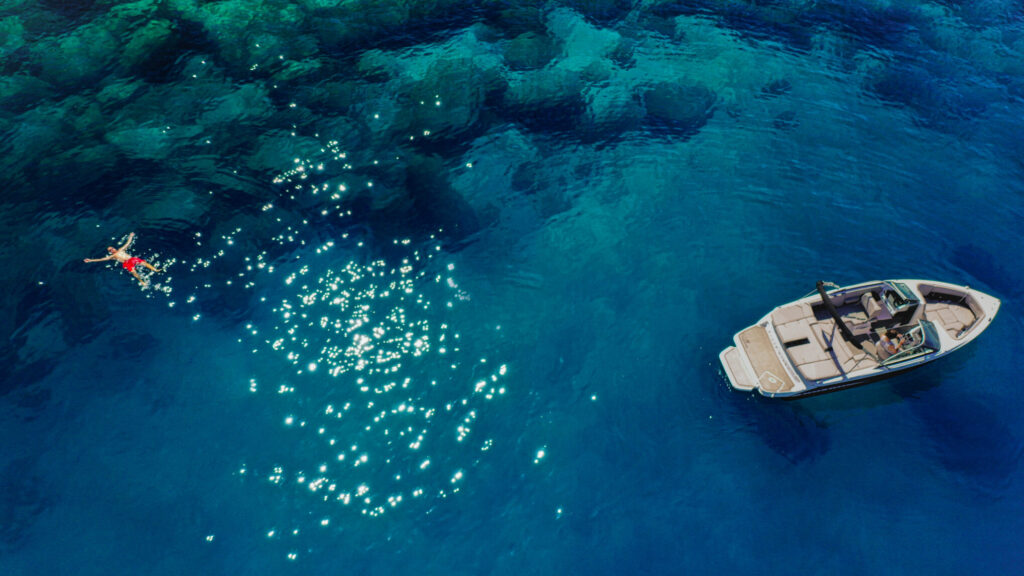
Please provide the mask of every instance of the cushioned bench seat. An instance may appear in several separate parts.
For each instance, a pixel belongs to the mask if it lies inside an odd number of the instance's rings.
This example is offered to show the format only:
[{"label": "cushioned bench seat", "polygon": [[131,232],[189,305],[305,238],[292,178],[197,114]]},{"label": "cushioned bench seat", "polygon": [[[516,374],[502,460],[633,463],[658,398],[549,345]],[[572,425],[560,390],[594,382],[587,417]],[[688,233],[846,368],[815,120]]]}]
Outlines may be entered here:
[{"label": "cushioned bench seat", "polygon": [[966,327],[971,326],[976,320],[976,316],[969,307],[953,304],[944,303],[928,303],[926,309],[927,317],[941,325],[949,334],[955,337]]}]

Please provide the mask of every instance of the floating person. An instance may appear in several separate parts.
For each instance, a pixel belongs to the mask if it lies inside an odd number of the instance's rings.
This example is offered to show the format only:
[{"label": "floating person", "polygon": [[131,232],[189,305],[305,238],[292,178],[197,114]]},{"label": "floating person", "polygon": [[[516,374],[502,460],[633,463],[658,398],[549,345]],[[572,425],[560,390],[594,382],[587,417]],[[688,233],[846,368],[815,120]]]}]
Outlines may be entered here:
[{"label": "floating person", "polygon": [[141,258],[132,256],[125,251],[132,244],[134,237],[134,232],[130,232],[126,241],[121,247],[116,249],[109,245],[107,249],[109,255],[103,258],[93,259],[88,258],[84,259],[84,263],[101,262],[111,260],[116,260],[138,280],[142,286],[146,286],[147,282],[143,279],[135,269],[140,264],[157,273],[162,271]]}]

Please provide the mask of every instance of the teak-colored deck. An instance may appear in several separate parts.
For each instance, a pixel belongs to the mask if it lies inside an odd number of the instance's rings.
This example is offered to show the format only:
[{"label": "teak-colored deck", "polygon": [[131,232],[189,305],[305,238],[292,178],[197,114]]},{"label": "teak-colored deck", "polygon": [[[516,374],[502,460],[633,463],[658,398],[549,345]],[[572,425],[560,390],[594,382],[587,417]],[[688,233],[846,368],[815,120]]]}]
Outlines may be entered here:
[{"label": "teak-colored deck", "polygon": [[765,328],[759,325],[755,325],[748,328],[739,334],[739,340],[748,359],[753,368],[758,380],[758,385],[761,390],[770,393],[786,392],[794,387],[769,340],[769,336]]}]

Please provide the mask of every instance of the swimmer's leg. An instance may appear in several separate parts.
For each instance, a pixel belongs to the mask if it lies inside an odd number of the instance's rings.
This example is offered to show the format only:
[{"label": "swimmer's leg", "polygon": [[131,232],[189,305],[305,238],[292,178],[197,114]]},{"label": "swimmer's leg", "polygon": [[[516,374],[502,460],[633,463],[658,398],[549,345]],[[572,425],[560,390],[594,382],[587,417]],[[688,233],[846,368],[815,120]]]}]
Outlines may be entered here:
[{"label": "swimmer's leg", "polygon": [[146,286],[147,284],[145,280],[139,275],[137,271],[133,269],[132,271],[131,269],[131,274],[137,279],[142,286]]},{"label": "swimmer's leg", "polygon": [[156,268],[145,260],[142,260],[141,264],[145,266],[154,272],[161,272],[161,270]]}]

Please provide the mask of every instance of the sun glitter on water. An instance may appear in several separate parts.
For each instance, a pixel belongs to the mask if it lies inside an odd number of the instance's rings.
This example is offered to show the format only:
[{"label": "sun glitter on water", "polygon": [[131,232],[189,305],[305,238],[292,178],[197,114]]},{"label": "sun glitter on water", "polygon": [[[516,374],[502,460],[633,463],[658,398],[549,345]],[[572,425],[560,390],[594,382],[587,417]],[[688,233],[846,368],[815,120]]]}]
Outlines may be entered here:
[{"label": "sun glitter on water", "polygon": [[[254,351],[272,349],[295,368],[295,379],[269,387],[288,409],[281,422],[303,448],[292,456],[292,464],[275,466],[266,476],[270,484],[295,488],[319,501],[357,509],[364,515],[379,516],[409,501],[444,499],[460,491],[475,461],[494,445],[493,438],[473,439],[473,429],[486,404],[504,395],[507,365],[490,363],[486,358],[466,359],[459,333],[447,320],[455,306],[468,300],[454,276],[454,265],[438,266],[431,261],[443,250],[434,238],[426,248],[414,249],[410,241],[394,241],[400,255],[393,264],[383,257],[364,263],[348,261],[330,265],[295,263],[295,270],[283,272],[283,291],[271,306],[272,320],[261,328],[249,323],[249,334],[264,346]],[[253,380],[249,390],[258,391],[261,385]],[[329,250],[317,249],[322,260]]]},{"label": "sun glitter on water", "polygon": [[[244,258],[245,268],[233,281],[253,302],[252,318],[244,327],[264,367],[268,353],[290,366],[290,375],[256,373],[245,385],[255,397],[280,411],[280,433],[295,447],[286,454],[258,453],[243,471],[308,502],[303,515],[313,514],[317,529],[331,526],[330,518],[346,510],[373,518],[405,508],[430,509],[461,491],[472,478],[474,466],[493,449],[496,440],[474,431],[489,405],[505,395],[506,365],[468,350],[481,346],[464,347],[455,312],[472,298],[458,283],[455,265],[435,234],[421,240],[401,239],[381,241],[363,227],[337,227],[351,217],[343,202],[347,184],[317,185],[309,176],[320,173],[324,165],[316,159],[297,159],[295,167],[274,181],[284,185],[279,203],[267,203],[261,211],[261,221],[277,231],[270,239],[275,246]],[[352,168],[333,142],[325,147],[328,172],[339,162],[344,172]],[[292,202],[324,220],[321,228],[288,212]],[[243,231],[235,229],[218,244],[228,243]],[[272,538],[284,537],[283,531],[268,530]]]}]

